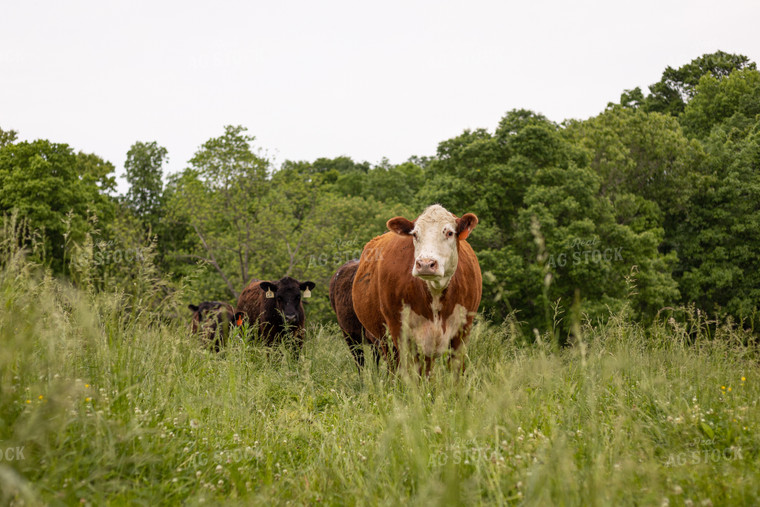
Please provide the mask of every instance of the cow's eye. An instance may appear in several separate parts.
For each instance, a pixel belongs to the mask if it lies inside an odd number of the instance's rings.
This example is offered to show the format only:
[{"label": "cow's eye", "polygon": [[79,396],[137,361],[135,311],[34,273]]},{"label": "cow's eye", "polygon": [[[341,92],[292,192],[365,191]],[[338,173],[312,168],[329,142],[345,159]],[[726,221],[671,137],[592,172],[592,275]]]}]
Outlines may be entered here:
[{"label": "cow's eye", "polygon": [[448,229],[445,233],[447,238],[451,238],[453,235],[454,234],[453,231],[449,230]]},{"label": "cow's eye", "polygon": [[418,235],[417,232],[412,232],[411,234],[415,241],[416,240],[418,239]]}]

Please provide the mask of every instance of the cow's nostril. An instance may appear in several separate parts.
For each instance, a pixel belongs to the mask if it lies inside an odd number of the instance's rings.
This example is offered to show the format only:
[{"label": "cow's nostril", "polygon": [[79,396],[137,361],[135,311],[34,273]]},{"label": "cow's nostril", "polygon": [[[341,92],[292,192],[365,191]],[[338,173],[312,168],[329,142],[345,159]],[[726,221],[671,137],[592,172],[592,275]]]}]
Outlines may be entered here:
[{"label": "cow's nostril", "polygon": [[437,261],[432,259],[418,259],[416,262],[417,269],[424,271],[432,271],[436,270],[437,266]]}]

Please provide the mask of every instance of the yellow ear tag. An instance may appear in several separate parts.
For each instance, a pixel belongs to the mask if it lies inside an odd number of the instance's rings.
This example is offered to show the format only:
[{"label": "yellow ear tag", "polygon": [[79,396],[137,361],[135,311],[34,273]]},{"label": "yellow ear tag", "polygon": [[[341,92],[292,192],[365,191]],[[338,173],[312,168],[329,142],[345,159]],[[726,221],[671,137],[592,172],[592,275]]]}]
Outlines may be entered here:
[{"label": "yellow ear tag", "polygon": [[274,298],[274,293],[270,288],[265,294],[266,298]]},{"label": "yellow ear tag", "polygon": [[306,288],[303,294],[303,297],[306,298],[310,298],[311,296],[311,292],[309,288]]}]

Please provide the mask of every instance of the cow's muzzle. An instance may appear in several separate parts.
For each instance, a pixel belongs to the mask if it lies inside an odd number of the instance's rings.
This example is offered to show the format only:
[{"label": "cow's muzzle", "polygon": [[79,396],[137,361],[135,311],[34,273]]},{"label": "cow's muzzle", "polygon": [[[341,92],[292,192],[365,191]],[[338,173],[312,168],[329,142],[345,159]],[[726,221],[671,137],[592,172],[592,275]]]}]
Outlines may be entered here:
[{"label": "cow's muzzle", "polygon": [[433,276],[440,276],[440,273],[438,271],[438,261],[433,259],[427,258],[418,258],[415,263],[415,273],[412,273],[416,276],[426,277]]}]

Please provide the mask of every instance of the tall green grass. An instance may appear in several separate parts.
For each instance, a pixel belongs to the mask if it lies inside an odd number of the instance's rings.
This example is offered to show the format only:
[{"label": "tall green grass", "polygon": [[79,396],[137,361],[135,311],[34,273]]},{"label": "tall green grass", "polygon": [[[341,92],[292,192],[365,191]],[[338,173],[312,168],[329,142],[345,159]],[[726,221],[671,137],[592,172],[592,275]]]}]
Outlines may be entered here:
[{"label": "tall green grass", "polygon": [[298,361],[285,349],[270,350],[247,344],[239,335],[219,355],[204,349],[189,333],[187,322],[164,320],[160,312],[124,312],[124,295],[78,290],[42,274],[24,261],[20,252],[10,249],[5,256],[0,282],[0,448],[0,501],[4,504],[261,504],[284,503],[309,504],[720,505],[760,505],[758,374],[756,346],[743,333],[724,327],[705,335],[708,326],[698,321],[688,328],[671,319],[643,328],[620,317],[601,325],[577,324],[572,348],[556,349],[551,338],[527,345],[509,322],[499,327],[481,320],[473,329],[465,374],[456,378],[441,361],[428,379],[389,375],[383,363],[359,374],[336,326],[310,326],[304,351]]}]

